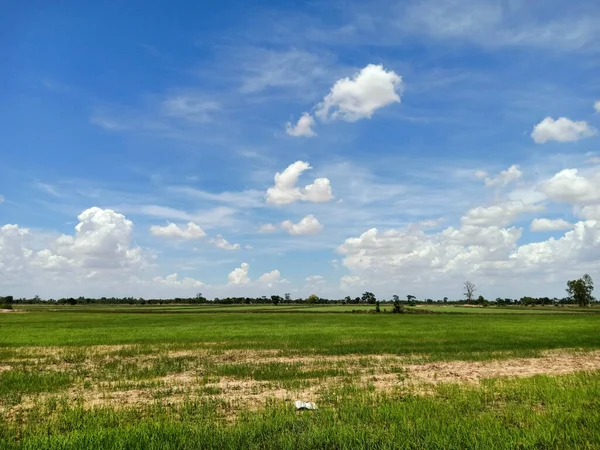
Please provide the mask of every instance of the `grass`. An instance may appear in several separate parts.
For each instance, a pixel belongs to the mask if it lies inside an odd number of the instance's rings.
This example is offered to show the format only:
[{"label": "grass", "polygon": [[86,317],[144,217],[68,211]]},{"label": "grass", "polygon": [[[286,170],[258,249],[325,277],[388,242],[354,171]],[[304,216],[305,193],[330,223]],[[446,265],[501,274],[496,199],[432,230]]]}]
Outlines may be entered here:
[{"label": "grass", "polygon": [[40,406],[34,419],[19,425],[4,421],[0,424],[0,447],[4,449],[79,449],[83,448],[174,449],[224,448],[237,449],[345,449],[368,448],[393,449],[433,449],[600,448],[600,375],[583,373],[556,377],[544,377],[485,383],[478,387],[440,385],[431,396],[420,396],[398,392],[390,394],[376,394],[350,386],[330,391],[316,411],[297,414],[290,405],[275,402],[258,411],[248,411],[233,421],[227,420],[225,405],[213,400],[186,403],[170,408],[159,402],[142,410],[130,408],[121,409],[101,408],[87,411],[75,406]]},{"label": "grass", "polygon": [[[541,309],[541,315],[510,308],[511,314],[487,312],[490,308],[456,308],[455,314],[404,315],[380,314],[350,314],[340,307],[301,307],[294,311],[288,310],[245,313],[238,309],[206,313],[204,306],[187,309],[185,314],[168,309],[157,314],[135,313],[117,308],[53,312],[32,309],[24,314],[3,314],[0,323],[0,449],[190,449],[203,448],[286,449],[347,449],[364,448],[425,449],[600,448],[600,371],[515,379],[487,379],[478,384],[424,384],[415,380],[406,368],[409,362],[464,360],[481,361],[514,356],[533,357],[551,349],[600,350],[600,314],[554,313],[552,309]],[[319,410],[296,413],[291,402],[296,399],[317,401]],[[313,311],[320,308],[335,308],[322,315]]]},{"label": "grass", "polygon": [[386,353],[406,355],[427,354],[432,359],[484,359],[496,356],[497,352],[527,356],[543,350],[557,348],[600,348],[600,315],[471,315],[313,314],[232,313],[222,314],[189,314],[33,313],[6,314],[1,317],[0,347],[29,346],[76,346],[133,344],[140,345],[167,345],[172,348],[205,345],[230,349],[273,349],[285,354],[369,354]]}]

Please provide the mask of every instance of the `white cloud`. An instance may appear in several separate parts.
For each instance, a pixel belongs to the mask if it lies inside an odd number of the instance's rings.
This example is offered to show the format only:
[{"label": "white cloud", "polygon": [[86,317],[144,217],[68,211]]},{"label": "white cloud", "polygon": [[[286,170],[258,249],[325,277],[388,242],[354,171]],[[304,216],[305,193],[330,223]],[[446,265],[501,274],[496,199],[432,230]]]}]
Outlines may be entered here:
[{"label": "white cloud", "polygon": [[289,234],[294,235],[309,235],[316,234],[323,230],[323,225],[312,215],[307,215],[299,222],[295,224],[288,220],[281,223],[282,229],[287,230]]},{"label": "white cloud", "polygon": [[276,226],[272,224],[268,223],[260,226],[258,230],[259,233],[272,233],[276,231],[277,231],[277,226]]},{"label": "white cloud", "polygon": [[207,235],[198,225],[193,222],[189,222],[185,228],[179,226],[173,223],[169,223],[168,225],[162,227],[160,226],[154,225],[150,227],[151,235],[169,238],[174,238],[188,240],[199,239]]},{"label": "white cloud", "polygon": [[248,94],[255,94],[270,89],[285,89],[288,97],[292,95],[303,95],[323,78],[330,73],[328,58],[315,54],[295,49],[285,51],[267,50],[263,48],[244,47],[240,49],[239,54],[235,54],[230,58],[234,65],[231,70],[242,74],[241,92]]},{"label": "white cloud", "polygon": [[305,279],[306,282],[312,284],[320,284],[325,282],[324,277],[320,275],[312,275],[314,276],[310,276]]},{"label": "white cloud", "polygon": [[551,179],[541,183],[538,189],[549,197],[553,201],[570,203],[582,205],[588,204],[592,204],[600,202],[600,171],[584,176],[579,175],[578,169],[565,169],[553,176]]},{"label": "white cloud", "polygon": [[213,193],[187,186],[172,186],[168,188],[169,192],[178,193],[197,199],[219,203],[230,204],[239,208],[255,208],[263,206],[264,192],[257,190],[247,190],[239,192],[227,192]]},{"label": "white cloud", "polygon": [[505,226],[511,223],[521,214],[531,212],[540,212],[545,210],[544,205],[536,205],[526,204],[520,201],[514,202],[507,202],[487,207],[479,206],[468,211],[466,215],[462,217],[461,221],[463,225],[486,226]]},{"label": "white cloud", "polygon": [[163,278],[158,276],[153,278],[152,281],[156,283],[170,287],[189,288],[193,288],[202,287],[206,285],[199,281],[189,277],[185,277],[184,279],[180,280],[178,278],[178,273],[174,273]]},{"label": "white cloud", "polygon": [[61,192],[60,194],[56,187],[50,184],[37,181],[32,185],[36,188],[56,197],[62,197]]},{"label": "white cloud", "polygon": [[393,71],[386,71],[382,65],[370,64],[354,75],[352,79],[347,77],[339,80],[335,83],[330,92],[321,103],[316,106],[316,115],[321,119],[340,119],[351,122],[366,118],[370,118],[376,110],[393,103],[400,102],[399,92],[402,85],[402,78]]},{"label": "white cloud", "polygon": [[207,228],[217,226],[225,226],[233,223],[236,210],[229,207],[221,206],[210,209],[197,211],[193,213],[189,213],[175,208],[158,205],[123,205],[119,206],[119,210],[131,213],[142,214],[148,216],[174,220],[191,221],[199,225]]},{"label": "white cloud", "polygon": [[3,203],[5,199],[3,195],[0,195],[0,204],[1,204]]},{"label": "white cloud", "polygon": [[228,276],[228,284],[233,285],[248,284],[250,281],[249,275],[248,277],[249,266],[247,263],[243,262],[240,267],[233,270]]},{"label": "white cloud", "polygon": [[295,126],[294,126],[289,122],[286,123],[286,133],[291,136],[298,137],[312,137],[316,135],[316,134],[312,128],[315,124],[314,118],[308,113],[306,111],[300,118]]},{"label": "white cloud", "polygon": [[214,101],[210,101],[196,95],[177,95],[165,99],[162,105],[164,112],[167,116],[181,118],[191,122],[210,122],[214,113],[220,109],[220,105]]},{"label": "white cloud", "polygon": [[600,100],[599,100],[594,103],[594,110],[595,108],[596,112],[599,112],[600,114]]},{"label": "white cloud", "polygon": [[535,232],[552,231],[564,230],[573,228],[574,225],[563,219],[555,219],[537,218],[532,221],[530,226],[530,230]]},{"label": "white cloud", "polygon": [[364,285],[365,283],[360,277],[356,276],[344,275],[340,280],[340,288],[343,290],[350,290]]},{"label": "white cloud", "polygon": [[579,212],[579,216],[580,216],[587,220],[595,220],[599,222],[600,222],[600,204],[595,204],[597,205],[592,205],[584,206]]},{"label": "white cloud", "polygon": [[488,178],[488,172],[482,170],[478,170],[474,172],[475,177],[479,179],[485,179],[487,176]]},{"label": "white cloud", "polygon": [[593,136],[597,134],[597,130],[584,121],[571,121],[570,119],[563,117],[555,120],[551,117],[547,117],[534,127],[531,136],[536,143],[545,143],[551,140],[562,142],[570,142],[577,141],[584,138]]},{"label": "white cloud", "polygon": [[600,222],[593,220],[576,222],[571,231],[566,232],[560,239],[550,239],[546,241],[527,244],[518,248],[510,257],[516,269],[538,271],[549,270],[578,270],[583,272],[591,267],[593,262],[597,263],[600,255]]},{"label": "white cloud", "polygon": [[24,272],[27,268],[34,252],[29,247],[28,242],[31,236],[30,230],[26,228],[22,228],[15,224],[8,224],[0,227],[0,271],[3,275],[2,278],[6,281],[11,279]]},{"label": "white cloud", "polygon": [[[14,225],[6,225],[0,228],[0,270],[3,274],[3,282],[19,279],[30,286],[34,282],[49,283],[50,289],[57,286],[67,289],[71,288],[84,280],[99,280],[105,283],[121,280],[125,276],[148,267],[151,255],[137,246],[132,246],[131,239],[133,223],[120,214],[111,210],[94,207],[86,210],[79,215],[74,235],[61,235],[57,238],[50,239],[32,233],[27,229]],[[35,245],[45,241],[47,248],[36,250]],[[68,284],[60,283],[68,280]]]},{"label": "white cloud", "polygon": [[287,283],[287,280],[281,278],[279,270],[275,270],[262,274],[257,281],[261,284],[268,285],[266,286],[271,287],[275,284],[280,283]]},{"label": "white cloud", "polygon": [[475,174],[476,177],[484,180],[487,187],[503,187],[521,178],[523,174],[520,170],[518,165],[512,165],[506,170],[500,172],[497,176],[493,177],[489,177],[487,172],[483,171],[476,171]]},{"label": "white cloud", "polygon": [[267,203],[279,205],[289,204],[299,200],[320,203],[330,201],[333,197],[330,182],[327,178],[321,178],[315,179],[313,183],[302,188],[296,186],[300,175],[305,171],[311,169],[310,165],[306,162],[302,161],[296,161],[285,169],[282,173],[276,173],[274,179],[275,185],[267,190],[266,197]]},{"label": "white cloud", "polygon": [[238,250],[241,248],[240,244],[236,243],[235,244],[231,244],[221,235],[219,234],[214,238],[209,241],[216,246],[216,247],[221,249],[230,251],[233,250]]},{"label": "white cloud", "polygon": [[[582,10],[572,3],[565,4],[567,11],[560,10],[560,3],[549,5],[553,14],[540,14],[539,5],[528,2],[505,2],[474,0],[421,0],[403,2],[392,13],[400,14],[394,24],[401,30],[412,34],[423,35],[445,42],[452,40],[465,41],[475,45],[487,47],[517,46],[549,48],[553,51],[569,51],[596,48],[599,34],[597,29],[598,15],[588,9]],[[406,39],[411,37],[400,35],[397,39]]]}]

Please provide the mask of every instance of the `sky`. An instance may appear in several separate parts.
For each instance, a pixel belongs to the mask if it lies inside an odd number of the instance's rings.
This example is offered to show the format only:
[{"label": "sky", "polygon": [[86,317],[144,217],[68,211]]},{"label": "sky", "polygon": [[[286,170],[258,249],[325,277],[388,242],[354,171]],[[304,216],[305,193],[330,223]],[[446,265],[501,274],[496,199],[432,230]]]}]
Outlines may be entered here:
[{"label": "sky", "polygon": [[566,281],[586,274],[600,278],[600,3],[581,0],[532,2],[523,0],[422,0],[357,2],[189,1],[131,1],[125,2],[4,2],[0,7],[0,295],[50,298],[87,296],[182,297],[201,293],[209,298],[291,294],[293,298],[315,295],[331,298],[355,297],[368,290],[378,297],[462,298],[464,281],[471,280],[483,297],[565,296]]}]

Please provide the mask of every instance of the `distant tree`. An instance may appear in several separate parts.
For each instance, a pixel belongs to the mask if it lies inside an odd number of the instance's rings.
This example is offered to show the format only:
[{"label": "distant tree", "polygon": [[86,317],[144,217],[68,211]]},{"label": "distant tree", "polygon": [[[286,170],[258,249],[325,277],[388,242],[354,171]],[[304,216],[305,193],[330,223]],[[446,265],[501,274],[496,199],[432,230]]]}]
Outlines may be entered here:
[{"label": "distant tree", "polygon": [[291,300],[291,294],[289,293],[285,293],[284,296],[286,302],[292,301]]},{"label": "distant tree", "polygon": [[282,299],[279,295],[272,295],[271,298],[272,303],[276,306],[279,304]]},{"label": "distant tree", "polygon": [[396,295],[394,295],[393,298],[393,306],[392,313],[403,313],[402,304],[401,306],[400,298]]},{"label": "distant tree", "polygon": [[353,303],[352,302],[352,300],[350,296],[346,296],[344,299],[344,303],[347,304]]},{"label": "distant tree", "polygon": [[369,304],[375,304],[377,300],[374,294],[370,292],[366,292],[362,294],[362,301]]},{"label": "distant tree", "polygon": [[448,297],[444,297],[443,300],[444,303],[447,303],[448,299]]},{"label": "distant tree", "polygon": [[591,302],[596,301],[592,295],[594,284],[592,278],[586,273],[582,278],[575,280],[571,280],[567,282],[567,292],[569,293],[570,299],[576,302],[580,306],[589,306]]},{"label": "distant tree", "polygon": [[0,303],[7,305],[12,305],[14,298],[13,296],[6,296],[2,298],[0,298]]},{"label": "distant tree", "polygon": [[382,312],[381,311],[380,306],[380,302],[378,301],[376,301],[376,307],[375,311],[378,313]]},{"label": "distant tree", "polygon": [[465,293],[463,294],[466,298],[468,304],[469,303],[473,300],[474,293],[476,292],[476,288],[474,284],[469,281],[465,281],[467,282],[464,282]]},{"label": "distant tree", "polygon": [[407,295],[407,299],[409,302],[416,299],[417,298],[413,295],[409,295],[411,294]]},{"label": "distant tree", "polygon": [[307,304],[309,304],[313,305],[318,303],[319,302],[319,298],[317,295],[313,294],[311,294],[307,299]]}]

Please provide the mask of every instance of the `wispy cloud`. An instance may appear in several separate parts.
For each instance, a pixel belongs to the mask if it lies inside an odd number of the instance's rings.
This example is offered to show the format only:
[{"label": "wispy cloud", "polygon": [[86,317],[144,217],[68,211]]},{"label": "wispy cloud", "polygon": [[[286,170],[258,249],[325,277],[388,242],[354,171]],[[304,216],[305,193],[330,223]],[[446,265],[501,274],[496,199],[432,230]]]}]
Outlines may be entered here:
[{"label": "wispy cloud", "polygon": [[40,181],[36,181],[32,186],[46,193],[55,197],[61,197],[64,195],[60,193],[56,187],[50,184],[41,182]]}]

